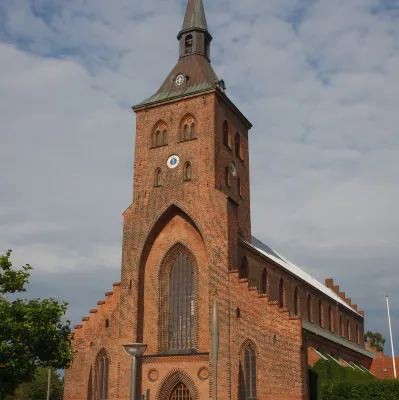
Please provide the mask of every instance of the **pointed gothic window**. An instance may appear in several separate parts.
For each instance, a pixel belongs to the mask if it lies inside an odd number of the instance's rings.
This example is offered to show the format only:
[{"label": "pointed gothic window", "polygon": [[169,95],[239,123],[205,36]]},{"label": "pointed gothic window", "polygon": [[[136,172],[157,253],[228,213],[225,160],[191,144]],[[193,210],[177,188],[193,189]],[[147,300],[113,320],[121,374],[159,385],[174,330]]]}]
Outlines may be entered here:
[{"label": "pointed gothic window", "polygon": [[347,333],[347,337],[350,342],[351,339],[351,334],[350,321],[351,320],[347,319],[347,330],[346,328]]},{"label": "pointed gothic window", "polygon": [[155,136],[155,146],[160,146],[161,144],[161,132],[158,130],[157,129]]},{"label": "pointed gothic window", "polygon": [[334,331],[333,320],[333,314],[331,306],[329,304],[328,312],[329,324],[329,328],[330,332],[333,332]]},{"label": "pointed gothic window", "polygon": [[184,168],[184,180],[187,181],[191,180],[191,164],[190,162],[186,162]]},{"label": "pointed gothic window", "polygon": [[230,147],[229,132],[228,122],[226,121],[224,121],[223,126],[223,142],[226,146]]},{"label": "pointed gothic window", "polygon": [[242,158],[241,143],[241,138],[240,133],[236,133],[235,138],[235,153],[236,157],[241,158]]},{"label": "pointed gothic window", "polygon": [[344,322],[343,317],[344,316],[340,315],[340,335],[341,337],[345,337],[344,326]]},{"label": "pointed gothic window", "polygon": [[170,395],[170,400],[192,400],[192,397],[189,391],[189,390],[184,383],[181,382],[177,384],[173,390],[171,396]]},{"label": "pointed gothic window", "polygon": [[257,370],[256,353],[253,346],[250,342],[243,351],[240,358],[239,367],[239,398],[244,400],[257,399]]},{"label": "pointed gothic window", "polygon": [[169,319],[168,350],[189,350],[194,348],[194,274],[192,262],[187,254],[183,250],[175,256],[170,270],[169,281]]},{"label": "pointed gothic window", "polygon": [[294,315],[299,315],[299,311],[300,307],[299,306],[299,302],[298,287],[296,287],[294,291]]},{"label": "pointed gothic window", "polygon": [[154,186],[157,187],[162,186],[162,172],[160,168],[157,168],[155,172],[155,179]]},{"label": "pointed gothic window", "polygon": [[280,308],[284,308],[285,304],[285,298],[284,300],[285,295],[284,290],[284,282],[283,278],[280,279],[279,290],[279,306]]},{"label": "pointed gothic window", "polygon": [[260,289],[261,294],[266,294],[267,292],[268,280],[267,271],[265,267],[262,272],[261,281],[261,291]]},{"label": "pointed gothic window", "polygon": [[312,299],[310,294],[308,294],[307,303],[307,307],[308,321],[311,322],[312,322]]},{"label": "pointed gothic window", "polygon": [[188,140],[189,138],[189,128],[187,124],[185,124],[183,130],[183,138],[184,140]]},{"label": "pointed gothic window", "polygon": [[320,327],[323,327],[324,329],[324,320],[323,305],[322,300],[319,300],[319,323]]},{"label": "pointed gothic window", "polygon": [[247,257],[244,257],[241,263],[240,274],[239,274],[241,279],[248,279],[249,275],[249,269]]},{"label": "pointed gothic window", "polygon": [[192,123],[190,129],[190,139],[191,139],[195,138],[196,134],[195,127],[195,123]]},{"label": "pointed gothic window", "polygon": [[185,37],[185,54],[187,54],[192,53],[193,47],[193,36],[190,34]]},{"label": "pointed gothic window", "polygon": [[162,145],[166,145],[167,143],[167,131],[165,130],[163,130],[162,135]]},{"label": "pointed gothic window", "polygon": [[96,366],[97,379],[97,383],[98,399],[101,400],[108,400],[108,390],[109,368],[109,364],[110,364],[108,356],[105,350],[101,350],[97,357]]}]

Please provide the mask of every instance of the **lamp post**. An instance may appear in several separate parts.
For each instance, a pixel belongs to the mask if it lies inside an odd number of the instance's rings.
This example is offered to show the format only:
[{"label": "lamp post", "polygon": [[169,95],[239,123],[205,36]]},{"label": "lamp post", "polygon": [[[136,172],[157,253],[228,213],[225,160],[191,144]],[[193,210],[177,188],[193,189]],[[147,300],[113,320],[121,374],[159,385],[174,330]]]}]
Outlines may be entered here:
[{"label": "lamp post", "polygon": [[137,370],[137,358],[141,356],[145,351],[148,345],[141,343],[132,343],[128,344],[122,345],[125,352],[132,357],[131,380],[130,400],[136,400],[136,392]]}]

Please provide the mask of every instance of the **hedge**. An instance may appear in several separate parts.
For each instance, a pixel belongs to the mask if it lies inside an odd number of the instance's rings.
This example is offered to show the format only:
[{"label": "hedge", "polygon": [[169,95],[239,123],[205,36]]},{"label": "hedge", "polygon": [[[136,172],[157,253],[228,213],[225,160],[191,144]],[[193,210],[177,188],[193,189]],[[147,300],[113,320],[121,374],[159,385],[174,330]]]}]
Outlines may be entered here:
[{"label": "hedge", "polygon": [[399,382],[391,380],[379,380],[371,374],[348,367],[344,367],[332,360],[319,360],[309,371],[311,399],[324,400],[399,400]]}]

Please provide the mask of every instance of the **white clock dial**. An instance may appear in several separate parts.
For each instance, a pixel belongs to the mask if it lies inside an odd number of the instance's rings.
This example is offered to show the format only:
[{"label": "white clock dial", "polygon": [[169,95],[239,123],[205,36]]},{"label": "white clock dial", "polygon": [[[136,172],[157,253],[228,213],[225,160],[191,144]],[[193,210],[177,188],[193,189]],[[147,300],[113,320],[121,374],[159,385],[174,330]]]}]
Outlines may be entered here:
[{"label": "white clock dial", "polygon": [[232,176],[236,176],[236,168],[234,163],[230,163],[229,165],[230,171],[232,175]]},{"label": "white clock dial", "polygon": [[182,86],[184,83],[185,79],[183,75],[181,74],[180,74],[176,77],[175,82],[177,86]]},{"label": "white clock dial", "polygon": [[167,161],[167,166],[172,169],[176,168],[179,164],[180,160],[178,156],[177,155],[173,155],[169,157]]}]

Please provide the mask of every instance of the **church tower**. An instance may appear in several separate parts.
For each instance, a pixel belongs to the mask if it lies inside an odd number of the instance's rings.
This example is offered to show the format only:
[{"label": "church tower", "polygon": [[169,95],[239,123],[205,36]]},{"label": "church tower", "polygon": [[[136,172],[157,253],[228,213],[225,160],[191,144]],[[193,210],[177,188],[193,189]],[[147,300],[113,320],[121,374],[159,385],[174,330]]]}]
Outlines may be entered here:
[{"label": "church tower", "polygon": [[[212,363],[211,322],[213,303],[217,300],[221,334],[226,336],[228,327],[228,288],[226,284],[229,270],[237,268],[238,235],[250,241],[250,216],[248,134],[251,124],[226,95],[224,82],[218,78],[212,67],[210,59],[210,45],[212,37],[209,33],[202,0],[189,0],[182,28],[177,37],[179,41],[179,60],[156,93],[133,108],[137,119],[134,173],[133,203],[124,214],[124,231],[121,310],[121,340],[147,343],[142,368],[142,391],[147,388],[146,383],[160,376],[149,388],[164,393],[160,398],[168,398],[171,384],[167,383],[167,376],[176,374],[175,380],[183,382],[191,391],[198,390],[204,399],[212,393],[210,370]],[[218,375],[227,385],[227,370],[223,366]],[[228,349],[221,340],[219,354],[227,355]]]}]

